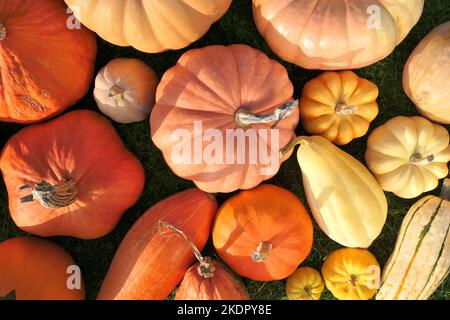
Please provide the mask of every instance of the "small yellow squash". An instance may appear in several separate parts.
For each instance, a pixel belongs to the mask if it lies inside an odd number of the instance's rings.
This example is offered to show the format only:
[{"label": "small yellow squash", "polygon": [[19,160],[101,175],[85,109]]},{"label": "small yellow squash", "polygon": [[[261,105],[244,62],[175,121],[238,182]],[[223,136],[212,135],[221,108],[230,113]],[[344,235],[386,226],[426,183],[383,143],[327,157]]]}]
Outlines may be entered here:
[{"label": "small yellow squash", "polygon": [[324,232],[332,239],[344,246],[351,247],[367,248],[378,237],[385,223],[387,214],[387,200],[382,190],[367,168],[354,158],[334,145],[328,140],[320,136],[312,136],[310,137],[298,137],[282,150],[282,155],[290,151],[293,146],[299,144],[297,158],[302,172],[303,184],[309,205],[317,223]]},{"label": "small yellow squash", "polygon": [[374,174],[383,189],[394,193],[398,196],[404,198],[414,198],[425,192],[435,189],[438,185],[438,180],[447,176],[448,172],[447,164],[450,160],[449,132],[440,125],[434,124],[422,117],[408,117],[400,116],[390,120],[373,131],[369,138],[365,157],[368,167]]},{"label": "small yellow squash", "polygon": [[292,274],[287,280],[286,286],[286,290],[287,296],[289,300],[319,300],[324,289],[324,284],[321,276],[319,272],[313,268],[307,267],[302,267]]},{"label": "small yellow squash", "polygon": [[340,72],[327,72],[323,73],[318,77],[308,82],[304,87],[300,104],[300,113],[303,126],[309,133],[320,135],[339,145],[343,145],[347,144],[355,138],[363,137],[367,132],[371,122],[378,114],[379,109],[376,101],[379,92],[377,86],[373,83],[365,79],[359,78],[356,74],[351,71],[344,71]]},{"label": "small yellow squash", "polygon": [[322,274],[327,288],[338,300],[368,300],[373,296],[378,288],[380,281],[380,268],[376,259],[368,250],[352,248],[342,248],[331,253],[326,259],[322,267]]},{"label": "small yellow squash", "polygon": [[450,269],[450,238],[449,234],[450,224],[450,179],[445,179],[442,192],[440,197],[430,195],[422,198],[412,206],[403,221],[394,250],[383,271],[381,288],[376,297],[379,300],[424,300],[430,297],[447,276]]}]

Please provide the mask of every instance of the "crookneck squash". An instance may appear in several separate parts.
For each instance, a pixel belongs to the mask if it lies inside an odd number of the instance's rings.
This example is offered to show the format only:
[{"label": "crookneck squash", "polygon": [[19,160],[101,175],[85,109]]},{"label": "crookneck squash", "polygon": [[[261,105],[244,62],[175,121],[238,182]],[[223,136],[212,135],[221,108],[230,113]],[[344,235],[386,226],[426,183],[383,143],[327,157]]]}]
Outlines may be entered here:
[{"label": "crookneck squash", "polygon": [[342,72],[326,72],[314,79],[310,81],[304,86],[300,106],[300,114],[303,126],[310,134],[315,134],[320,135],[339,145],[344,145],[350,142],[355,138],[363,137],[367,132],[371,122],[378,114],[379,109],[376,100],[379,92],[377,86],[373,83],[365,79],[359,77],[351,71],[344,71]]},{"label": "crookneck squash", "polygon": [[82,98],[88,90],[93,76],[95,59],[97,50],[95,36],[83,26],[70,24],[70,16],[66,13],[67,8],[63,1],[51,0],[6,0],[0,2],[0,93],[0,121],[26,123],[35,122],[56,115]]},{"label": "crookneck squash", "polygon": [[20,237],[10,239],[0,243],[0,299],[13,293],[17,300],[82,300],[85,296],[85,289],[81,273],[71,256],[64,249],[53,243],[47,240],[31,237]]},{"label": "crookneck squash", "polygon": [[450,70],[450,20],[432,30],[419,44],[414,50],[408,60],[404,68],[403,75],[403,87],[406,93],[415,104],[420,112],[428,118],[434,121],[446,124],[450,124],[450,92],[449,88]]},{"label": "crookneck squash", "polygon": [[379,300],[424,300],[430,297],[433,293],[449,274],[450,262],[450,180],[445,178],[440,198],[432,195],[424,197],[415,203],[409,210],[402,223],[393,252],[383,270],[381,287],[376,297]]},{"label": "crookneck squash", "polygon": [[214,197],[197,189],[190,189],[167,198],[156,204],[144,213],[125,236],[117,251],[101,288],[98,299],[105,300],[165,300],[183,278],[187,270],[193,263],[195,258],[190,244],[182,237],[168,229],[167,225],[174,226],[184,234],[198,250],[202,250],[209,237],[217,206]]},{"label": "crookneck squash", "polygon": [[219,255],[228,266],[239,275],[258,281],[267,281],[284,279],[294,272],[299,265],[305,260],[311,250],[313,239],[313,233],[312,222],[302,203],[294,194],[282,188],[272,185],[261,185],[253,189],[243,191],[227,200],[218,211],[212,233],[213,243]]},{"label": "crookneck squash", "polygon": [[147,118],[155,101],[156,88],[158,83],[158,79],[156,74],[151,67],[144,62],[138,59],[131,59],[119,58],[111,61],[103,68],[99,71],[95,82],[94,97],[100,110],[108,117],[120,123],[129,123],[141,121]]},{"label": "crookneck squash", "polygon": [[321,274],[316,270],[312,268],[308,267],[302,267],[297,270],[287,279],[286,286],[286,293],[289,300],[319,300],[324,289],[324,283],[322,279]]},{"label": "crookneck squash", "polygon": [[253,0],[253,12],[257,28],[275,53],[283,59],[287,61],[308,69],[336,70],[360,68],[374,63],[388,56],[405,38],[418,21],[422,13],[425,0],[276,0]]},{"label": "crookneck squash", "polygon": [[191,180],[201,189],[207,192],[230,192],[240,189],[249,189],[274,176],[278,172],[281,162],[286,159],[279,159],[278,151],[294,137],[294,130],[298,124],[299,114],[296,102],[292,102],[293,86],[284,67],[276,61],[270,59],[262,52],[245,45],[232,45],[230,46],[209,46],[204,48],[190,50],[182,56],[176,65],[165,73],[157,89],[156,103],[151,113],[151,130],[153,142],[161,150],[168,165],[180,177]]},{"label": "crookneck squash", "polygon": [[387,201],[382,189],[366,167],[357,160],[337,147],[328,140],[320,136],[312,136],[310,137],[299,137],[292,141],[281,153],[287,152],[299,143],[297,158],[301,169],[303,184],[309,205],[317,223],[324,232],[332,239],[344,246],[365,248],[369,247],[381,232],[387,217]]},{"label": "crookneck squash", "polygon": [[422,117],[410,117],[398,116],[388,121],[383,125],[375,129],[369,137],[365,157],[368,167],[374,174],[383,189],[394,193],[398,196],[404,198],[414,198],[425,192],[435,189],[438,185],[438,180],[447,176],[448,172],[447,164],[450,160],[449,132],[442,126],[433,123]]},{"label": "crookneck squash", "polygon": [[125,146],[109,121],[97,113],[85,109],[67,113],[46,123],[32,125],[21,130],[8,141],[0,155],[0,168],[8,192],[10,213],[17,226],[25,231],[42,236],[71,236],[86,239],[98,238],[110,232],[115,226],[124,212],[134,204],[141,195],[144,184],[144,171],[140,162]]},{"label": "crookneck squash", "polygon": [[169,0],[88,0],[64,0],[72,9],[76,17],[86,26],[105,40],[119,46],[132,46],[139,50],[150,53],[156,53],[172,49],[181,49],[199,39],[207,32],[211,25],[222,17],[228,9],[233,0]]}]

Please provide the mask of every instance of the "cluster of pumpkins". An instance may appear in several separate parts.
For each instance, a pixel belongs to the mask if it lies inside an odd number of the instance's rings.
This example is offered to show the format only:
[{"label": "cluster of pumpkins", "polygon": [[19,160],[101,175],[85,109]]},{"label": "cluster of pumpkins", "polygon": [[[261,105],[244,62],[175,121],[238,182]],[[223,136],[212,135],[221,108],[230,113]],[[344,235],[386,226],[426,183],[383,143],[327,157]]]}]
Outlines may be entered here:
[{"label": "cluster of pumpkins", "polygon": [[[365,156],[367,167],[338,147],[365,135],[379,112],[377,85],[347,70],[367,66],[388,56],[421,18],[424,0],[395,1],[360,1],[347,5],[349,1],[299,0],[252,0],[257,29],[279,57],[304,68],[328,70],[305,84],[300,100],[293,100],[294,88],[283,65],[248,45],[212,46],[187,51],[160,81],[148,65],[137,59],[114,59],[99,72],[95,81],[94,97],[101,112],[117,122],[130,123],[145,120],[150,114],[151,138],[176,176],[193,181],[197,187],[172,196],[154,205],[136,222],[121,243],[99,293],[99,299],[166,299],[178,285],[176,299],[249,299],[249,295],[237,275],[259,281],[287,279],[287,294],[290,299],[319,299],[325,284],[338,299],[370,299],[378,290],[377,299],[427,299],[446,278],[450,264],[450,180],[445,179],[441,197],[425,196],[413,205],[403,221],[395,248],[382,273],[376,259],[367,249],[382,231],[389,208],[383,189],[403,198],[414,198],[437,187],[440,179],[447,177],[450,158],[449,133],[440,123],[450,124],[449,86],[450,72],[450,21],[436,28],[420,42],[404,67],[403,87],[423,116],[397,116],[371,132]],[[95,111],[73,110],[47,122],[86,95],[92,81],[97,50],[93,31],[106,41],[150,53],[183,48],[197,40],[228,10],[232,0],[167,1],[163,0],[89,0],[5,0],[0,3],[0,121],[34,124],[23,128],[8,141],[0,155],[0,169],[8,191],[10,215],[20,229],[40,237],[69,236],[86,239],[100,238],[114,229],[124,212],[136,203],[143,191],[145,179],[142,164],[123,144],[110,121]],[[0,242],[0,297],[14,291],[18,299],[83,299],[84,285],[74,291],[66,286],[67,268],[75,263],[61,247],[41,238],[23,237]],[[170,135],[180,127],[192,133],[200,120],[204,128],[224,133],[233,128],[279,130],[278,167],[268,175],[263,164],[200,163],[193,161],[174,161],[173,155],[178,143]],[[329,254],[320,273],[308,267],[296,269],[307,257],[313,245],[313,224],[301,201],[291,191],[261,182],[273,177],[298,144],[297,157],[308,202],[317,224],[331,239],[346,247]],[[202,255],[201,251],[212,233],[213,244],[222,262]],[[240,191],[228,199],[219,209],[213,194]],[[311,136],[294,136],[300,121]],[[276,143],[268,138],[264,147],[271,150]],[[68,23],[71,13],[83,24]],[[199,150],[205,151],[207,143],[203,140]]]}]

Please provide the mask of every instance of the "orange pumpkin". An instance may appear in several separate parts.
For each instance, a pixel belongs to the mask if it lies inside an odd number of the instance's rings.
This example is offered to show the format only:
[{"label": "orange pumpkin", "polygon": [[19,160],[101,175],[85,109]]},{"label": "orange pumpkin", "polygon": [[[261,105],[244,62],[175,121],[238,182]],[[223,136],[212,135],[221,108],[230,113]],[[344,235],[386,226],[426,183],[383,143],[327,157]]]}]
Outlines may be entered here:
[{"label": "orange pumpkin", "polygon": [[85,95],[89,88],[93,75],[97,49],[94,35],[84,27],[70,28],[68,22],[70,18],[66,11],[66,7],[63,1],[47,0],[9,0],[0,2],[0,63],[1,67],[0,96],[0,121],[26,123],[35,122],[56,115],[75,103]]},{"label": "orange pumpkin", "polygon": [[11,215],[17,226],[25,231],[42,236],[51,236],[64,235],[87,239],[101,237],[113,229],[124,212],[136,202],[142,192],[144,184],[144,172],[141,164],[125,147],[110,122],[93,111],[81,110],[71,112],[43,124],[38,124],[22,129],[7,142],[0,157],[0,168],[7,188]]},{"label": "orange pumpkin", "polygon": [[[16,300],[83,300],[85,296],[85,289],[82,277],[77,281],[75,272],[79,271],[72,258],[64,249],[49,241],[42,239],[31,237],[19,237],[0,242],[0,297],[4,297],[15,291]],[[74,278],[73,282],[70,280],[72,274]],[[73,272],[71,267],[75,267]]]},{"label": "orange pumpkin", "polygon": [[246,45],[232,45],[230,46],[211,46],[200,49],[193,49],[184,54],[175,66],[165,73],[157,89],[156,103],[151,114],[151,128],[153,141],[162,152],[166,161],[172,170],[180,177],[191,180],[201,189],[207,192],[230,192],[240,189],[251,189],[276,174],[283,159],[279,159],[279,151],[294,138],[294,130],[298,124],[299,114],[296,102],[286,103],[292,100],[293,86],[284,67],[261,52]]},{"label": "orange pumpkin", "polygon": [[292,193],[282,188],[272,185],[261,185],[254,189],[241,192],[227,200],[218,211],[212,234],[214,246],[222,260],[238,274],[257,281],[267,281],[283,279],[293,273],[299,265],[308,255],[311,249],[313,240],[313,228],[311,220],[300,200]]},{"label": "orange pumpkin", "polygon": [[166,225],[170,224],[183,232],[199,250],[202,250],[208,239],[217,207],[214,197],[197,189],[190,189],[167,198],[147,210],[128,232],[116,253],[100,291],[98,299],[105,300],[164,300],[173,291],[195,259],[189,243],[184,239],[167,231]]},{"label": "orange pumpkin", "polygon": [[336,70],[360,68],[376,62],[388,56],[405,38],[421,16],[425,0],[279,0],[253,0],[253,9],[256,26],[275,53],[283,59],[308,69]]}]

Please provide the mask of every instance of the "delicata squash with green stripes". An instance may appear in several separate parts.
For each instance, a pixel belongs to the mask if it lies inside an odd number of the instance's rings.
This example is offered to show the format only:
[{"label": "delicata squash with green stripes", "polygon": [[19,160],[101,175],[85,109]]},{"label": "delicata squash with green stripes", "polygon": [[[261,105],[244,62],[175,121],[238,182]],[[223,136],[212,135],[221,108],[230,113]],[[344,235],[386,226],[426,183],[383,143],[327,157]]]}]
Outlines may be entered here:
[{"label": "delicata squash with green stripes", "polygon": [[449,234],[450,222],[450,179],[445,179],[440,197],[430,196],[423,197],[412,206],[404,219],[398,236],[396,246],[383,271],[381,287],[376,297],[377,300],[424,300],[431,296],[438,287],[445,279],[449,273],[450,261],[450,238]]}]

